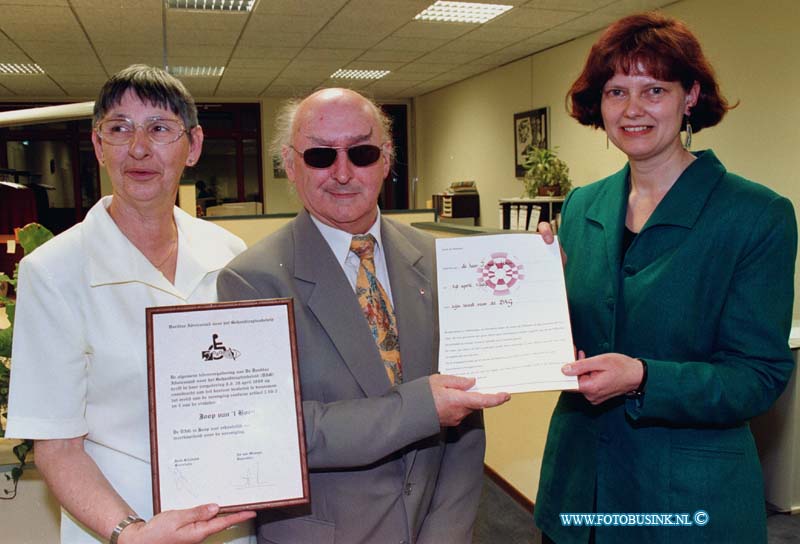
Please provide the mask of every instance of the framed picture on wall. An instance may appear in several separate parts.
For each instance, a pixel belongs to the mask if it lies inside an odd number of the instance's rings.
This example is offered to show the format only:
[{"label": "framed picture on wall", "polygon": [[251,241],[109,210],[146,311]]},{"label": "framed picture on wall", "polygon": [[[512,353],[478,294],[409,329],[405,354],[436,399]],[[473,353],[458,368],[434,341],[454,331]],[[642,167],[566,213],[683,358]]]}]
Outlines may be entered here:
[{"label": "framed picture on wall", "polygon": [[521,177],[525,174],[524,163],[528,154],[532,148],[536,147],[545,149],[549,147],[549,107],[545,107],[514,114],[515,169],[515,176]]}]

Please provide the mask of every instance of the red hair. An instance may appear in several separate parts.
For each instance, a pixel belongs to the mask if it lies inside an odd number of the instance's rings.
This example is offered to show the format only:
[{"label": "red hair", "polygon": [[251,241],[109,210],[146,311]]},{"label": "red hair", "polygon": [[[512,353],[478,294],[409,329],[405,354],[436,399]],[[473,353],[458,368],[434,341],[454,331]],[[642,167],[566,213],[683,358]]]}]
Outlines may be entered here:
[{"label": "red hair", "polygon": [[684,23],[655,12],[649,12],[625,17],[610,25],[592,47],[582,72],[567,93],[568,113],[583,125],[604,128],[601,113],[601,99],[604,85],[618,71],[627,75],[642,73],[663,81],[678,81],[688,93],[695,81],[699,82],[700,91],[697,103],[691,110],[690,119],[694,132],[716,125],[729,109],[733,108],[721,94],[713,69],[705,56],[697,39]]}]

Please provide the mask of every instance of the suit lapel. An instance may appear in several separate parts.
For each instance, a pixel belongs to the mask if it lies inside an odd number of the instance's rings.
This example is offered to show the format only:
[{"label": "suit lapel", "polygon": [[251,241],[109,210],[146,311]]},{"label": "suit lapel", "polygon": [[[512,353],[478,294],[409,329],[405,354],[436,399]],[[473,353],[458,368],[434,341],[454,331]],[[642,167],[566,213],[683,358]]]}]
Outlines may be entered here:
[{"label": "suit lapel", "polygon": [[[391,222],[381,218],[381,234],[391,286],[393,302],[397,321],[403,374],[405,383],[429,375],[435,371],[436,358],[434,337],[435,333],[435,309],[433,285],[434,281],[422,268],[423,254],[407,240]],[[417,458],[418,448],[412,448],[404,455],[405,465],[405,480],[409,479]]]},{"label": "suit lapel", "polygon": [[343,361],[367,396],[378,396],[383,394],[391,387],[379,354],[352,288],[329,247],[306,211],[302,209],[293,224],[295,263],[295,278],[312,285],[305,303],[317,319],[337,349]]},{"label": "suit lapel", "polygon": [[689,165],[676,181],[653,212],[642,231],[658,225],[678,226],[688,228],[692,228],[702,212],[708,199],[719,181],[727,171],[711,150],[696,153],[697,159]]},{"label": "suit lapel", "polygon": [[408,382],[420,377],[430,375],[434,370],[433,336],[434,332],[433,299],[432,279],[427,276],[420,266],[423,254],[411,244],[389,220],[381,219],[381,234],[391,286],[393,302],[397,321],[404,381]]},{"label": "suit lapel", "polygon": [[621,249],[622,229],[624,228],[625,214],[627,207],[628,183],[629,167],[627,164],[623,169],[606,179],[594,202],[589,207],[585,215],[586,219],[597,224],[602,228],[606,250],[609,277],[616,277],[619,272],[621,260]]}]

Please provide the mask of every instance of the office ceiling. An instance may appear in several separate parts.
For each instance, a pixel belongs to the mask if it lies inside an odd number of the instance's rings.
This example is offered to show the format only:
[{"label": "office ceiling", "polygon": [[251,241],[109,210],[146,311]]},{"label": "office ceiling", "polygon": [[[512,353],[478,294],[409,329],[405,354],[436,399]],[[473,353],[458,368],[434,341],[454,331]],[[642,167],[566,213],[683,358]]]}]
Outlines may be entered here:
[{"label": "office ceiling", "polygon": [[[421,95],[594,31],[627,14],[666,5],[675,0],[494,0],[515,7],[487,24],[416,22],[413,17],[431,4],[434,0],[258,0],[252,13],[182,11],[165,8],[163,0],[0,0],[0,63],[37,63],[46,73],[38,75],[0,75],[0,100],[52,99],[65,100],[92,99],[108,76],[133,62],[164,66],[164,57],[170,66],[225,66],[222,77],[181,77],[196,98],[243,98],[304,95],[315,88],[332,85],[353,87],[381,99],[406,98]],[[390,74],[377,81],[331,80],[330,75],[339,68],[391,70]]]}]

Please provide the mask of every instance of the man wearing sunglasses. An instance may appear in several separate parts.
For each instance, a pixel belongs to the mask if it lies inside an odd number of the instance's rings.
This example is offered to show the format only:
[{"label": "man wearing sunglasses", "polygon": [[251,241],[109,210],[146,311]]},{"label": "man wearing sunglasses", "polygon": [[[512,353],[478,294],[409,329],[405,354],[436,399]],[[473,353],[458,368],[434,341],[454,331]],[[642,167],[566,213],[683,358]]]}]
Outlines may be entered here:
[{"label": "man wearing sunglasses", "polygon": [[508,401],[507,394],[485,395],[469,391],[473,380],[435,374],[437,345],[433,240],[429,236],[381,216],[377,204],[382,182],[390,171],[393,152],[388,121],[378,107],[355,91],[327,88],[286,107],[279,119],[275,145],[304,208],[292,222],[239,256],[219,275],[218,288],[221,301],[292,296],[294,303],[310,481],[311,507],[303,510],[266,511],[260,515],[259,542],[370,543],[469,543],[481,491],[485,439],[480,410]]}]

